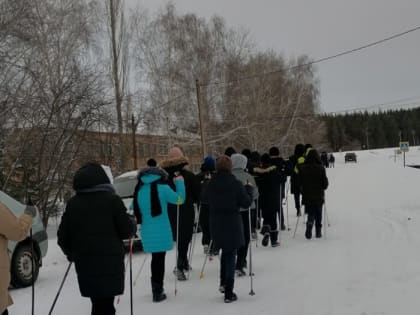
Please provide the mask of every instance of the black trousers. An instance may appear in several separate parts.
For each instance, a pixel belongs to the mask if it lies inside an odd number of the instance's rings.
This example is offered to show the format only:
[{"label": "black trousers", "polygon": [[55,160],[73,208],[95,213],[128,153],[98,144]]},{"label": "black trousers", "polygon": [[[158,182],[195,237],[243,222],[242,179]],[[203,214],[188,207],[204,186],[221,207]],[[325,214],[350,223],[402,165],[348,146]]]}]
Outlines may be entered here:
[{"label": "black trousers", "polygon": [[[194,221],[195,213],[193,209],[185,206],[181,206],[179,210],[179,227],[177,227],[177,211],[175,207],[169,211],[169,217],[171,225],[174,241],[178,241],[176,245],[178,249],[178,255],[177,268],[181,270],[187,268],[188,264],[188,251],[189,245],[192,239],[193,232],[194,226]],[[177,238],[177,229],[179,229],[179,234]]]},{"label": "black trousers", "polygon": [[165,271],[165,262],[166,252],[158,252],[156,253],[152,253],[151,267],[152,283],[163,287],[163,283]]},{"label": "black trousers", "polygon": [[236,254],[236,250],[230,251],[228,251],[222,250],[221,258],[220,263],[220,285],[225,285],[229,284],[229,287],[230,285],[232,290],[233,288],[234,279],[235,273],[235,266]]},{"label": "black trousers", "polygon": [[7,309],[1,314],[4,315],[8,315],[9,314]]},{"label": "black trousers", "polygon": [[262,209],[262,210],[263,225],[267,225],[270,226],[270,230],[273,231],[273,230],[277,230],[277,211],[274,209]]},{"label": "black trousers", "polygon": [[293,194],[294,196],[295,206],[296,210],[300,210],[301,207],[300,198],[301,200],[301,196],[300,192],[295,193]]},{"label": "black trousers", "polygon": [[313,225],[315,222],[315,227],[318,229],[322,227],[322,206],[312,205],[306,205],[305,208],[305,210],[308,216],[307,224]]},{"label": "black trousers", "polygon": [[94,315],[115,315],[116,311],[114,305],[114,297],[102,298],[93,298],[92,296],[91,300],[92,304],[92,310],[91,314]]},{"label": "black trousers", "polygon": [[247,258],[248,250],[250,239],[249,217],[249,211],[242,211],[241,213],[243,226],[245,245],[242,247],[238,249],[237,254],[236,269],[239,269],[246,268],[247,263],[246,258]]}]

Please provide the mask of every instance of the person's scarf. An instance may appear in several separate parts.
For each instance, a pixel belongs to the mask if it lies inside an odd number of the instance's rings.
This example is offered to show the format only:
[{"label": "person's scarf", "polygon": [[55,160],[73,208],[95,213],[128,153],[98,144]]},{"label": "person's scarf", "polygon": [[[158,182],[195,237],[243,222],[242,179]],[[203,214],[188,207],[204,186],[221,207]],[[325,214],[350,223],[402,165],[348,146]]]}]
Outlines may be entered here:
[{"label": "person's scarf", "polygon": [[162,212],[162,207],[159,199],[158,192],[158,184],[162,184],[167,180],[168,174],[162,169],[158,167],[151,167],[143,169],[139,172],[138,177],[138,182],[135,187],[134,193],[133,206],[134,213],[137,219],[138,224],[142,223],[141,209],[140,208],[138,198],[138,193],[141,187],[146,184],[142,182],[142,177],[149,174],[158,175],[161,177],[157,181],[150,183],[151,194],[150,198],[151,204],[151,216],[154,217],[159,216]]}]

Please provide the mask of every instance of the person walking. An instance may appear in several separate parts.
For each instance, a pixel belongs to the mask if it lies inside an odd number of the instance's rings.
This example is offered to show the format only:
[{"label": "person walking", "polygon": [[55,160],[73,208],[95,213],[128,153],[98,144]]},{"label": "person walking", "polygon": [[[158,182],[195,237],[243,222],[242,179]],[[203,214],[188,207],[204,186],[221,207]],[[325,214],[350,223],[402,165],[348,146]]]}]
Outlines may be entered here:
[{"label": "person walking", "polygon": [[299,173],[299,180],[302,191],[302,204],[305,205],[305,210],[308,216],[305,235],[306,239],[311,239],[313,226],[315,222],[316,239],[322,237],[322,207],[325,201],[325,191],[328,187],[329,182],[326,175],[326,171],[322,164],[319,154],[316,149],[311,149],[306,156],[305,163],[298,165]]},{"label": "person walking", "polygon": [[293,193],[295,204],[296,214],[298,217],[301,216],[301,190],[298,178],[298,170],[297,165],[303,164],[305,161],[304,152],[305,154],[305,149],[304,145],[300,143],[301,144],[296,144],[293,155],[289,157],[289,161],[291,165],[292,171],[290,178],[291,195]]},{"label": "person walking", "polygon": [[280,245],[278,241],[278,235],[277,214],[280,210],[281,204],[280,205],[281,186],[283,179],[282,175],[278,171],[276,166],[272,164],[269,154],[266,153],[261,156],[261,167],[254,168],[254,173],[259,192],[259,207],[261,211],[263,219],[263,225],[261,229],[261,233],[263,236],[262,245],[267,247],[270,240],[272,247],[276,247]]},{"label": "person walking", "polygon": [[244,246],[245,241],[242,220],[240,212],[240,208],[247,208],[251,205],[252,201],[253,188],[249,185],[244,186],[232,173],[232,161],[228,156],[222,155],[216,159],[216,174],[210,181],[203,194],[204,200],[209,204],[210,216],[210,226],[212,238],[215,248],[222,250],[220,262],[220,292],[224,293],[224,303],[230,303],[237,300],[237,296],[234,292],[235,264],[237,249]]},{"label": "person walking", "polygon": [[164,291],[165,257],[167,252],[173,248],[173,241],[171,227],[169,220],[167,207],[169,203],[179,206],[185,201],[185,189],[183,177],[179,176],[173,179],[176,191],[173,191],[167,184],[168,174],[162,169],[158,167],[149,167],[140,171],[138,175],[138,183],[135,188],[133,204],[133,210],[139,214],[141,222],[141,226],[140,233],[144,252],[148,253],[152,253],[151,270],[151,283],[153,298],[153,302],[159,302],[166,299],[166,295]]},{"label": "person walking", "polygon": [[[210,233],[209,216],[209,207],[205,200],[200,196],[200,209],[199,224],[201,228],[202,234],[202,243],[204,250],[204,254],[215,254],[210,247],[211,237]],[[200,172],[197,176],[200,186],[201,192],[203,192],[211,179],[214,175],[215,171],[215,159],[211,156],[207,156],[204,160],[200,168]]]},{"label": "person walking", "polygon": [[[195,175],[186,168],[189,162],[181,148],[176,145],[169,150],[167,159],[161,162],[160,165],[168,174],[168,184],[174,191],[175,189],[174,178],[181,176],[184,178],[185,190],[185,202],[179,206],[179,221],[178,218],[178,206],[171,204],[168,205],[168,212],[172,230],[174,242],[178,239],[177,247],[178,253],[177,267],[173,270],[179,281],[186,281],[187,279],[185,272],[190,270],[190,265],[188,259],[188,250],[193,234],[195,219],[195,211],[194,204],[199,204],[200,198],[200,184]],[[179,231],[179,235],[177,236],[177,230]]]},{"label": "person walking", "polygon": [[234,154],[231,156],[232,164],[232,174],[244,185],[249,184],[256,189],[253,189],[252,202],[250,208],[241,208],[240,211],[242,219],[244,234],[244,238],[245,242],[244,246],[240,247],[237,252],[236,271],[237,276],[245,276],[246,274],[245,270],[247,267],[247,257],[251,231],[250,230],[250,223],[249,221],[250,215],[249,211],[255,210],[256,205],[256,201],[259,196],[254,177],[245,171],[247,167],[248,160],[245,155],[239,154]]},{"label": "person walking", "polygon": [[329,163],[331,168],[334,168],[335,162],[335,158],[332,152],[331,154],[330,152],[329,157]]},{"label": "person walking", "polygon": [[286,193],[285,188],[285,184],[287,180],[287,176],[291,175],[291,168],[280,155],[280,150],[276,147],[272,147],[269,149],[269,153],[272,165],[276,166],[278,174],[280,175],[281,184],[280,189],[280,206],[278,214],[279,214],[281,230],[286,230],[283,208],[283,199],[285,199],[285,195]]},{"label": "person walking", "polygon": [[97,163],[86,163],[75,174],[73,180],[73,188],[77,194],[68,201],[58,231],[58,244],[69,261],[74,262],[81,296],[90,298],[92,303],[92,315],[115,315],[114,300],[115,296],[123,294],[125,278],[124,256],[125,254],[123,240],[130,238],[135,234],[137,227],[134,218],[130,218],[120,197],[116,195],[112,184],[113,179],[109,169]]},{"label": "person walking", "polygon": [[10,283],[10,258],[8,254],[8,241],[19,241],[23,239],[27,236],[32,224],[33,219],[36,215],[36,209],[32,206],[27,206],[21,216],[17,217],[12,213],[12,211],[0,202],[0,314],[5,315],[9,315],[7,308],[13,304],[13,302],[8,292],[8,288]]}]

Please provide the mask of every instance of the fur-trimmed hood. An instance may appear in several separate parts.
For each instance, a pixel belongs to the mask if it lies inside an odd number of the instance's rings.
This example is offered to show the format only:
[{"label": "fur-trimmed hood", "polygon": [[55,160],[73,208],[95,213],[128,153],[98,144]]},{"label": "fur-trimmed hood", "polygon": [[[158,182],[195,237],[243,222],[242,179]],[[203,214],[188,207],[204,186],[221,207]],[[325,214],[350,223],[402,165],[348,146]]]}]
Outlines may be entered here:
[{"label": "fur-trimmed hood", "polygon": [[185,166],[189,164],[189,160],[185,157],[178,157],[176,158],[163,160],[160,164],[161,167],[165,169],[177,167],[183,168]]}]

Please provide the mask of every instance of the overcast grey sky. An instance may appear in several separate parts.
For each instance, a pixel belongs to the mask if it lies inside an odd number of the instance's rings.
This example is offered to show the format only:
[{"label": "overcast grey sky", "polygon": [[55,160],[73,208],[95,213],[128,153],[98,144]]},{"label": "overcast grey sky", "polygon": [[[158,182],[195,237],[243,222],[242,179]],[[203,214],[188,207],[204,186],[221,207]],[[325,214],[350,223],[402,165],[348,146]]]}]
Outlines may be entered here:
[{"label": "overcast grey sky", "polygon": [[[199,16],[208,18],[215,14],[223,16],[231,27],[243,27],[249,30],[251,36],[261,50],[273,49],[284,54],[286,57],[306,54],[313,59],[318,59],[366,44],[415,27],[420,26],[420,0],[174,0],[178,13],[194,13]],[[420,106],[420,30],[384,44],[333,60],[318,64],[317,69],[321,87],[321,109],[328,112],[368,106],[404,99],[417,98]],[[137,4],[153,12],[166,4],[168,0],[126,0],[130,5]]]}]

